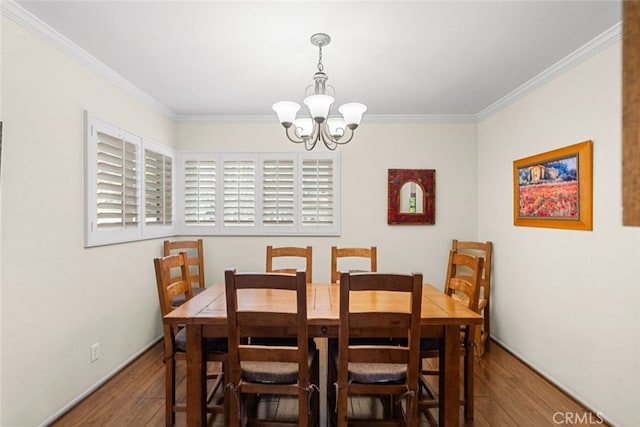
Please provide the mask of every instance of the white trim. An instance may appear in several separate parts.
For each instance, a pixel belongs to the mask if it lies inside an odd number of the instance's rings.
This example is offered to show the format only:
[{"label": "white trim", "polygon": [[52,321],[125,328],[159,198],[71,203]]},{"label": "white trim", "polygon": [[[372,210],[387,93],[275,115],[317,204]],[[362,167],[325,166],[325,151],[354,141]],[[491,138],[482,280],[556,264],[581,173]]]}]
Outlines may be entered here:
[{"label": "white trim", "polygon": [[162,335],[145,345],[139,350],[111,371],[101,379],[57,411],[44,421],[37,427],[47,427],[62,416],[103,385],[123,370],[126,366],[130,364],[144,353],[163,339]]},{"label": "white trim", "polygon": [[577,65],[621,40],[622,36],[622,23],[620,22],[574,51],[570,54],[528,81],[497,101],[482,110],[476,114],[476,120],[481,121],[509,105],[525,96],[542,85],[566,72]]},{"label": "white trim", "polygon": [[378,115],[366,115],[363,119],[363,124],[370,122],[394,123],[403,122],[430,123],[475,123],[477,120],[475,114],[394,114],[382,114]]},{"label": "white trim", "polygon": [[55,48],[60,50],[74,60],[85,66],[117,87],[123,90],[130,95],[146,103],[172,119],[176,119],[175,113],[138,87],[119,74],[89,53],[19,5],[13,0],[1,0],[0,5],[0,13],[19,25]]},{"label": "white trim", "polygon": [[[363,119],[363,124],[370,122],[413,122],[436,123],[449,123],[454,122],[471,123],[475,123],[477,119],[475,114],[461,114],[459,115],[451,114],[385,114],[375,115],[367,114]],[[272,123],[279,124],[275,113],[272,115],[240,115],[236,116],[222,115],[177,115],[175,119],[179,122],[200,122],[223,123],[236,123],[240,122],[245,123],[249,122],[264,123]]]}]

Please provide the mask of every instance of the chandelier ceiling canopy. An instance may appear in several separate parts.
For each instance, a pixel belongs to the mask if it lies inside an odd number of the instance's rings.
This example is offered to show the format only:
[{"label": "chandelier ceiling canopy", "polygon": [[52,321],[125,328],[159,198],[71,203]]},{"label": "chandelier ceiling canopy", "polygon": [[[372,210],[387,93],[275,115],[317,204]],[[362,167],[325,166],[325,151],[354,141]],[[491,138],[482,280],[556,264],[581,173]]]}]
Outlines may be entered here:
[{"label": "chandelier ceiling canopy", "polygon": [[335,90],[333,86],[326,84],[328,77],[324,70],[322,62],[322,49],[330,43],[330,35],[323,33],[318,33],[311,36],[311,44],[318,47],[319,53],[317,71],[314,75],[314,84],[307,86],[303,102],[308,108],[310,117],[295,118],[301,107],[298,103],[290,101],[281,101],[274,104],[272,108],[277,114],[279,120],[285,129],[286,137],[294,143],[304,143],[305,150],[312,150],[320,140],[329,150],[335,150],[338,145],[346,144],[352,140],[355,130],[359,126],[363,114],[367,109],[366,105],[354,102],[341,105],[338,110],[342,117],[330,117],[332,105],[334,101]]}]

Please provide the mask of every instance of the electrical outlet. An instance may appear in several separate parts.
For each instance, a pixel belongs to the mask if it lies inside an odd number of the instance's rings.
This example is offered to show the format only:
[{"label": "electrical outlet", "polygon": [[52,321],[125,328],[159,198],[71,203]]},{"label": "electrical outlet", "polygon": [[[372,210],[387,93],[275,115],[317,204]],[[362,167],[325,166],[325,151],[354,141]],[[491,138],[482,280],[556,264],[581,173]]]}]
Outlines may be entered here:
[{"label": "electrical outlet", "polygon": [[94,362],[99,359],[99,343],[94,343],[96,344],[91,345],[90,349],[91,351],[91,356],[90,361],[93,362]]}]

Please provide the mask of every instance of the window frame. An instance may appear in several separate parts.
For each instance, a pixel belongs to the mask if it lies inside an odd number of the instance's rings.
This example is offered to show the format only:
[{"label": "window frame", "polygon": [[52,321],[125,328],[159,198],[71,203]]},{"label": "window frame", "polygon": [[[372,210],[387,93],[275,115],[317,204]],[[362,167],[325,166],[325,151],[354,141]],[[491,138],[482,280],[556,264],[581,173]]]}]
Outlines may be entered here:
[{"label": "window frame", "polygon": [[[303,153],[287,152],[267,152],[263,153],[249,152],[208,152],[198,151],[192,152],[184,151],[178,153],[178,164],[176,168],[178,187],[177,231],[179,235],[265,236],[339,236],[340,230],[340,157],[336,152]],[[319,159],[331,161],[333,166],[333,220],[331,226],[321,226],[303,225],[301,212],[303,195],[301,174],[303,161],[308,159]],[[223,196],[224,192],[223,165],[225,160],[253,160],[255,167],[255,223],[251,225],[225,225],[223,219],[224,203]],[[204,159],[216,162],[216,224],[188,225],[185,219],[185,165],[188,160]],[[276,160],[292,160],[294,171],[293,203],[294,209],[294,220],[292,225],[265,225],[264,220],[264,172],[265,162]]]},{"label": "window frame", "polygon": [[[90,247],[163,237],[184,235],[261,236],[340,236],[340,155],[335,152],[239,152],[179,151],[104,121],[85,112],[85,247]],[[121,226],[98,228],[98,133],[131,142],[135,148],[135,181],[137,209],[135,225],[130,226],[123,220]],[[253,161],[254,223],[249,225],[233,225],[224,223],[224,161]],[[146,223],[146,150],[171,158],[171,224]],[[304,223],[303,206],[305,197],[303,180],[304,162],[310,160],[331,162],[329,201],[330,221],[325,225],[320,224],[312,225]],[[204,213],[205,219],[203,223],[186,224],[187,196],[186,163],[191,161],[214,162],[213,174],[207,172],[204,165],[204,176],[214,176],[215,183],[212,206],[213,214]],[[265,199],[266,164],[279,161],[292,161],[292,185],[284,187],[282,198],[292,206],[292,223],[266,224]],[[206,215],[213,216],[213,223],[206,221]],[[121,163],[126,164],[126,156]],[[123,185],[126,178],[123,174]]]},{"label": "window frame", "polygon": [[[85,112],[85,220],[84,247],[92,247],[175,235],[176,210],[175,199],[176,154],[175,150],[100,119]],[[137,212],[137,223],[133,226],[115,226],[111,228],[99,228],[98,223],[98,142],[97,138],[99,133],[107,134],[113,138],[125,139],[135,145],[135,168]],[[145,169],[144,152],[145,148],[158,152],[172,159],[172,177],[171,181],[172,197],[172,225],[168,226],[164,225],[146,224],[145,199],[145,184],[144,173]]]}]

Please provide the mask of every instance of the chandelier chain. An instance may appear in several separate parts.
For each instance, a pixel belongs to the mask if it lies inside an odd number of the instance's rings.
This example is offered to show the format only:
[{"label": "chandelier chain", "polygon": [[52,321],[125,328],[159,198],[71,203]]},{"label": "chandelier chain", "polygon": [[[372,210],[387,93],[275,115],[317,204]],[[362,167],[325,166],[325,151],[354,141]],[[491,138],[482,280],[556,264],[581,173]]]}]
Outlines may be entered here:
[{"label": "chandelier chain", "polygon": [[318,45],[319,49],[319,54],[318,63],[317,65],[318,71],[322,72],[324,70],[324,66],[322,62],[322,48],[323,44],[321,43]]}]

